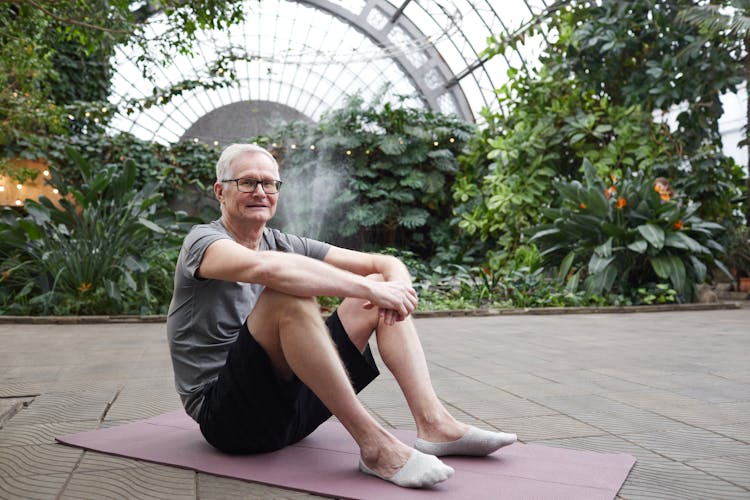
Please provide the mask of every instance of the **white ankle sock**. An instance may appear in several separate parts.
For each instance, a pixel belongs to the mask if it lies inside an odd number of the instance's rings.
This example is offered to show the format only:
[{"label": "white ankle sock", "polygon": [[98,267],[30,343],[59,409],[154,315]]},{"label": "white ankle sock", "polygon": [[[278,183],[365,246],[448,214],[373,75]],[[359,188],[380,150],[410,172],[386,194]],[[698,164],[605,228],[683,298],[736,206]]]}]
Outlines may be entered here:
[{"label": "white ankle sock", "polygon": [[484,456],[488,455],[501,448],[516,442],[517,438],[516,434],[488,431],[479,429],[475,427],[471,427],[462,437],[454,441],[435,443],[419,439],[416,440],[414,447],[421,452],[436,456],[457,455]]},{"label": "white ankle sock", "polygon": [[452,476],[454,472],[453,468],[445,464],[434,456],[422,453],[417,450],[413,450],[411,455],[407,462],[391,477],[386,477],[382,476],[368,467],[360,457],[359,468],[362,472],[390,482],[402,487],[417,488],[428,487],[443,481]]}]

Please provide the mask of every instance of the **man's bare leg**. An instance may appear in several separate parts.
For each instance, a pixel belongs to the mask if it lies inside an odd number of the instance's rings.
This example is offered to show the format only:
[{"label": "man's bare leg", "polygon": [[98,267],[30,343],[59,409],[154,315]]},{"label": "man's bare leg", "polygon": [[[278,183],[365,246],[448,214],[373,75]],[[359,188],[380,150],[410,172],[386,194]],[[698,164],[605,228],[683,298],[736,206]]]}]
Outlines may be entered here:
[{"label": "man's bare leg", "polygon": [[[265,350],[281,376],[288,378],[294,373],[312,390],[338,419],[359,445],[362,459],[367,471],[383,478],[396,479],[397,484],[409,486],[428,486],[447,479],[454,471],[431,456],[421,454],[398,440],[383,428],[364,408],[356,396],[344,367],[332,342],[314,299],[296,297],[265,289],[248,319],[248,327],[255,339]],[[405,475],[408,468],[408,477],[400,477]]]},{"label": "man's bare leg", "polygon": [[449,413],[437,396],[432,385],[424,353],[411,317],[389,326],[383,323],[375,309],[364,309],[365,302],[357,299],[346,299],[338,309],[344,327],[360,350],[364,349],[370,332],[376,331],[378,348],[383,360],[396,379],[405,397],[417,427],[418,448],[425,452],[438,455],[455,454],[484,455],[515,441],[516,437],[512,434],[483,431],[458,421]]}]

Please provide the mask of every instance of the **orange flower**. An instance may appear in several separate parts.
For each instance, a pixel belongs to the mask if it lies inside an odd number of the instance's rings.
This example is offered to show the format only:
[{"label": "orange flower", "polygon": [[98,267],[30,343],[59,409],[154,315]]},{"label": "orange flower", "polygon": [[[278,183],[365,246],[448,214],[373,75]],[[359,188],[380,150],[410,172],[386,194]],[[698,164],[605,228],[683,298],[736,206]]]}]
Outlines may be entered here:
[{"label": "orange flower", "polygon": [[78,289],[81,292],[86,292],[92,289],[92,283],[84,282],[82,282]]},{"label": "orange flower", "polygon": [[677,230],[681,230],[684,226],[683,221],[681,220],[679,220],[673,224],[673,227]]},{"label": "orange flower", "polygon": [[617,200],[615,207],[616,205],[616,208],[621,209],[627,205],[627,202],[625,198],[621,197]]},{"label": "orange flower", "polygon": [[587,207],[587,205],[585,203],[581,202],[579,206],[582,209],[586,209]]},{"label": "orange flower", "polygon": [[660,197],[662,201],[669,201],[670,199],[670,193],[666,190],[662,190],[664,191],[660,191]]},{"label": "orange flower", "polygon": [[612,184],[616,184],[617,180],[617,178],[612,174],[610,174],[610,177]]},{"label": "orange flower", "polygon": [[610,200],[611,196],[615,195],[617,191],[616,187],[613,185],[608,188],[605,189],[604,192],[606,198]]}]

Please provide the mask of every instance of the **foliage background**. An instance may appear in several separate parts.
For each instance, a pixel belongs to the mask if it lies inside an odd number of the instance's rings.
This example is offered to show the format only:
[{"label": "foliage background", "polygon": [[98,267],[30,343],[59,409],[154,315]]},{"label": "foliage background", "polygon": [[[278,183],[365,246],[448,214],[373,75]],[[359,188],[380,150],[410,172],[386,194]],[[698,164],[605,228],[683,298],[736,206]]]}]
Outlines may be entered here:
[{"label": "foliage background", "polygon": [[[723,258],[740,273],[745,273],[747,192],[743,169],[724,154],[717,124],[722,112],[720,94],[738,89],[750,73],[747,46],[750,24],[746,0],[705,3],[686,0],[625,0],[616,2],[561,2],[510,36],[488,39],[487,57],[516,48],[532,35],[543,34],[546,42],[537,65],[511,69],[507,84],[496,90],[500,112],[483,111],[478,127],[434,113],[352,99],[314,125],[294,123],[251,139],[271,147],[283,162],[289,208],[279,214],[282,224],[301,219],[298,215],[321,200],[311,195],[326,190],[329,217],[302,231],[343,245],[396,252],[408,261],[425,301],[439,307],[476,307],[646,303],[687,299],[691,289],[654,268],[609,288],[576,285],[600,270],[589,262],[607,241],[600,238],[568,260],[569,252],[550,252],[544,237],[530,238],[569,215],[564,187],[585,182],[584,160],[589,161],[597,179],[638,179],[642,190],[657,176],[669,177],[683,204],[709,233],[690,235],[701,247],[669,249],[695,283],[714,277],[697,271],[693,258],[715,268]],[[3,231],[13,236],[0,243],[3,311],[94,312],[164,310],[169,294],[155,295],[145,284],[160,281],[176,256],[174,244],[189,219],[179,212],[185,208],[204,221],[217,216],[210,194],[217,148],[191,142],[164,146],[106,132],[112,106],[106,102],[112,69],[107,61],[117,43],[128,43],[141,52],[138,60],[149,77],[173,50],[189,55],[197,30],[223,27],[242,19],[241,0],[200,0],[191,3],[161,2],[43,0],[33,4],[17,0],[0,4],[0,149],[3,157],[46,158],[64,189],[95,193],[80,213],[51,211],[51,206],[30,204],[26,212],[5,211]],[[121,268],[102,266],[112,273],[82,292],[84,277],[69,280],[65,297],[52,298],[46,241],[72,244],[74,231],[98,227],[91,218],[114,200],[131,207],[129,214],[140,213],[132,229],[141,247],[118,257]],[[197,81],[173,82],[129,106],[146,108],[194,87],[213,88],[232,84],[231,54]],[[89,168],[113,180],[125,175],[134,192],[144,190],[146,205],[96,184]],[[162,37],[148,39],[144,22],[156,11],[164,14],[168,28]],[[628,243],[613,244],[612,253],[624,256],[635,235],[627,225]],[[663,122],[663,112],[677,105],[680,110],[674,127]],[[103,244],[115,237],[100,227],[89,236]],[[630,205],[642,218],[657,217],[661,205],[644,212]],[[0,172],[23,177],[28,172],[12,172],[0,161]],[[155,239],[153,227],[165,232]],[[304,184],[315,178],[315,190]]]}]

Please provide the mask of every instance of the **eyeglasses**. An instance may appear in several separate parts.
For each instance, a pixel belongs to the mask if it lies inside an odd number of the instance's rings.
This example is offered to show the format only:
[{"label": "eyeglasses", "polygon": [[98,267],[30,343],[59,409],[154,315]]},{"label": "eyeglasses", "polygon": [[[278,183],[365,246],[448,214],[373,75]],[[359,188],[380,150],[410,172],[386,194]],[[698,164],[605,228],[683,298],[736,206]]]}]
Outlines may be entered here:
[{"label": "eyeglasses", "polygon": [[220,182],[235,182],[239,191],[246,193],[254,193],[256,190],[258,185],[261,185],[265,194],[277,194],[279,191],[283,181],[277,180],[262,180],[250,178],[241,178],[239,179],[225,179]]}]

